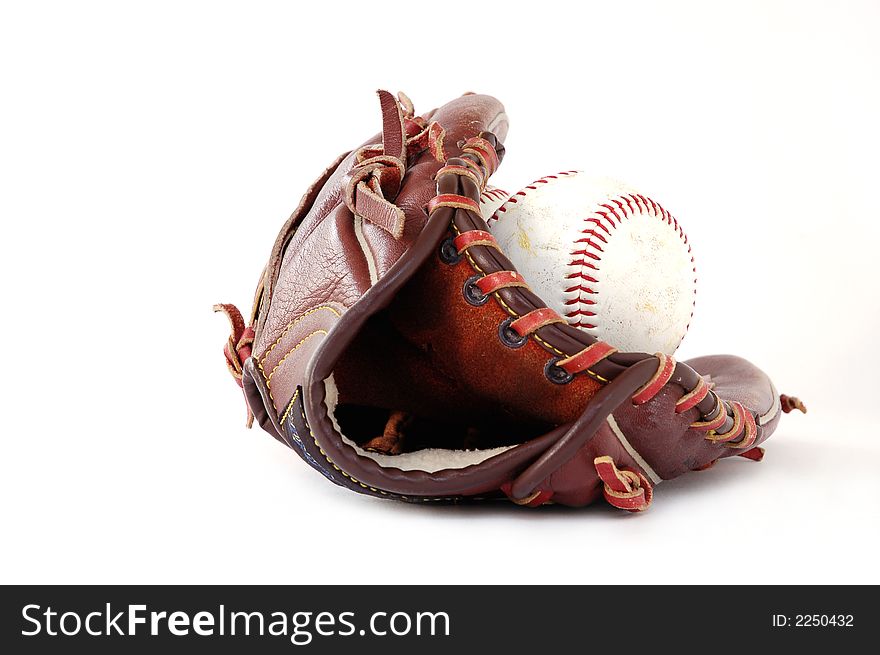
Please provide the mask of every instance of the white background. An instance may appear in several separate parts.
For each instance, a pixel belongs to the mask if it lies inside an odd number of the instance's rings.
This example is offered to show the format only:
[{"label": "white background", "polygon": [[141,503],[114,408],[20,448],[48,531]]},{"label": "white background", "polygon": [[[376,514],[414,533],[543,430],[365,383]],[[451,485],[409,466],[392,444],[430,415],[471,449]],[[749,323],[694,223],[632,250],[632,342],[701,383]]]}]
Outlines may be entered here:
[{"label": "white background", "polygon": [[[3,335],[0,582],[215,583],[395,582],[689,582],[880,582],[877,395],[880,102],[880,6],[877,2],[593,3],[399,2],[350,3],[5,3],[0,14],[0,193]],[[230,301],[246,309],[277,231],[313,178],[337,155],[379,131],[375,89],[404,90],[423,112],[470,89],[498,96],[512,118],[507,158],[493,182],[512,190],[544,174],[576,167],[621,178],[656,198],[680,219],[693,242],[700,280],[696,315],[678,357],[733,351],[770,372],[780,390],[804,398],[810,414],[784,416],[761,464],[734,460],[659,486],[651,509],[638,517],[608,508],[422,507],[366,498],[333,486],[265,433],[244,428],[244,405],[220,355],[228,327],[210,305]]]}]

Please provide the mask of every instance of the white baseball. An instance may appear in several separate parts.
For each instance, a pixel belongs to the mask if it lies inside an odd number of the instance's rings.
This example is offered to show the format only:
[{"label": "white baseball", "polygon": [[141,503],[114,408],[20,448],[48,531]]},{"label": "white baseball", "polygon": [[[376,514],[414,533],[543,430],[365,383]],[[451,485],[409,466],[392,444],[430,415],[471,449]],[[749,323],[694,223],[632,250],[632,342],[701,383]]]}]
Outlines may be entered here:
[{"label": "white baseball", "polygon": [[623,351],[674,354],[686,332],[693,314],[696,289],[696,273],[690,246],[679,222],[655,201],[617,181],[586,176],[576,170],[543,177],[510,197],[486,220],[499,245],[538,296],[573,325]]}]

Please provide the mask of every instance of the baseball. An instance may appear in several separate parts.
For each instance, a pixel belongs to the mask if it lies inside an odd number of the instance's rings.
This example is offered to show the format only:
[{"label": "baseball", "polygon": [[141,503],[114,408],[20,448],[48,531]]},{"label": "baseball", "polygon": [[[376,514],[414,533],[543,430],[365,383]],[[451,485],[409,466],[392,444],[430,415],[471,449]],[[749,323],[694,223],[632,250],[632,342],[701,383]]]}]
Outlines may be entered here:
[{"label": "baseball", "polygon": [[587,176],[575,170],[543,177],[506,199],[486,220],[498,243],[535,292],[571,324],[623,351],[674,354],[686,332],[693,313],[696,290],[696,273],[690,246],[679,222],[656,201],[617,181]]}]

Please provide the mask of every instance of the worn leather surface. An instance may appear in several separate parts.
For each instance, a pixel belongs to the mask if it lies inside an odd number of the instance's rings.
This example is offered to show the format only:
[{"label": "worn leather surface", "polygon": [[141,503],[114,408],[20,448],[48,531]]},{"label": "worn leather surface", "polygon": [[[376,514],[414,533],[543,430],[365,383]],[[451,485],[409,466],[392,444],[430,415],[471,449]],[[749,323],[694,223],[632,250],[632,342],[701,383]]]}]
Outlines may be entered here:
[{"label": "worn leather surface", "polygon": [[[355,218],[343,202],[344,184],[356,161],[354,150],[340,161],[315,195],[306,213],[302,205],[285,229],[296,228],[285,242],[280,236],[272,255],[280,260],[275,273],[270,261],[268,292],[264,298],[265,306],[257,324],[254,355],[267,375],[273,368],[275,384],[279,386],[281,380],[302,380],[305,364],[311,359],[308,355],[326,335],[297,329],[281,347],[273,348],[273,344],[308,312],[327,305],[341,313],[353,306],[371,286],[369,266],[355,231]],[[435,192],[431,178],[441,165],[426,153],[408,169],[406,183],[394,202],[404,210],[407,218],[403,235],[399,240],[394,239],[384,230],[367,222],[362,222],[363,237],[376,264],[376,275],[381,278],[418,238],[428,217],[423,209]],[[485,126],[504,111],[498,100],[486,96],[466,95],[427,115],[445,126],[450,144],[473,134],[476,126]],[[283,383],[284,389],[272,394],[276,412],[282,413],[293,394],[295,384]],[[321,330],[326,330],[335,322],[329,312],[323,312]],[[311,345],[291,356],[292,349],[304,338],[308,338]],[[363,145],[379,142],[378,136],[365,141]],[[276,253],[280,244],[284,244],[282,253]]]},{"label": "worn leather surface", "polygon": [[[670,385],[648,404],[638,407],[624,402],[612,415],[625,436],[648,465],[664,480],[672,479],[693,470],[698,470],[719,459],[740,454],[736,449],[708,441],[703,432],[689,428],[690,423],[698,418],[696,408],[680,414],[675,413],[674,406],[682,391]],[[582,505],[591,502],[599,492],[601,486],[593,465],[593,458],[610,454],[620,466],[638,470],[647,476],[647,472],[624,448],[606,423],[593,439],[582,448],[575,457],[539,486],[554,490],[554,501],[571,505]],[[769,378],[759,369],[742,358],[728,355],[718,355],[687,360],[687,364],[716,382],[718,392],[725,398],[742,402],[762,414],[772,410],[776,401],[775,392]],[[772,420],[761,428],[761,433],[754,445],[759,445],[769,437],[779,419],[778,411]],[[592,488],[586,481],[592,478],[594,482]]]},{"label": "worn leather surface", "polygon": [[342,401],[403,409],[419,413],[442,411],[476,415],[490,413],[518,420],[534,420],[553,425],[569,422],[577,418],[600,384],[586,376],[579,376],[568,385],[558,386],[549,381],[542,370],[552,356],[532,339],[514,351],[502,344],[497,334],[499,325],[509,316],[497,302],[475,307],[463,300],[462,288],[474,271],[463,260],[453,266],[441,263],[438,248],[397,296],[387,311],[389,325],[381,333],[383,344],[394,344],[412,354],[405,362],[395,358],[395,371],[408,369],[421,372],[404,383],[394,374],[379,380],[380,391],[359,383],[361,373],[372,370],[366,361],[350,361],[367,353],[375,360],[377,338],[371,334],[362,334],[355,340],[354,351],[345,355],[343,367],[335,376]]},{"label": "worn leather surface", "polygon": [[[705,433],[688,427],[712,411],[714,396],[684,413],[675,414],[674,403],[695,385],[699,375],[709,376],[719,397],[741,402],[757,416],[776,408],[776,392],[766,375],[745,360],[728,356],[698,358],[676,368],[674,376],[650,402],[636,407],[627,399],[651,374],[648,354],[618,353],[564,385],[553,384],[543,372],[553,354],[571,355],[590,343],[579,330],[563,325],[547,326],[517,349],[500,343],[498,329],[503,320],[545,305],[529,291],[504,289],[485,305],[475,307],[463,301],[462,285],[477,270],[513,270],[504,254],[488,248],[474,249],[472,259],[451,265],[438,258],[440,243],[453,233],[486,227],[477,213],[443,208],[429,216],[426,206],[440,191],[478,197],[480,191],[467,180],[445,190],[433,177],[443,165],[426,150],[409,160],[400,192],[392,200],[405,214],[403,234],[397,239],[378,223],[355,215],[344,202],[344,191],[358,159],[354,150],[333,163],[310,188],[273,246],[259,298],[253,354],[244,367],[244,391],[259,423],[332,481],[365,494],[419,501],[499,496],[502,485],[527,493],[550,491],[554,502],[583,506],[602,494],[593,459],[610,455],[620,467],[635,470],[651,480],[669,479],[739,452],[735,448],[707,441]],[[383,467],[343,442],[328,414],[327,397],[331,376],[340,402],[406,411],[429,417],[457,416],[464,423],[495,415],[500,422],[533,422],[547,431],[479,465],[430,473]],[[502,154],[508,124],[501,103],[489,96],[465,95],[427,115],[445,129],[444,152],[450,159],[460,155],[463,140],[490,133]],[[629,446],[625,446],[604,414],[585,422],[600,395]],[[769,437],[778,419],[778,411],[760,426],[756,445]],[[547,471],[545,475],[529,480],[529,471]],[[382,134],[364,143],[381,143]],[[596,425],[581,434],[582,425]]]}]

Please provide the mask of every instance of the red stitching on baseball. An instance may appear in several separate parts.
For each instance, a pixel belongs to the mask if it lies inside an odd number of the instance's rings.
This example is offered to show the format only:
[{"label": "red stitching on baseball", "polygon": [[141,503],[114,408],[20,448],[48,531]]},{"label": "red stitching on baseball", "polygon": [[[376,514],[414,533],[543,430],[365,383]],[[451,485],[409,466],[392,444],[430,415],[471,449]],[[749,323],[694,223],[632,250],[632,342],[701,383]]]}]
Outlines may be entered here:
[{"label": "red stitching on baseball", "polygon": [[577,285],[570,287],[565,290],[566,293],[571,293],[577,291],[594,294],[594,295],[598,295],[598,292],[591,289],[582,285]]},{"label": "red stitching on baseball", "polygon": [[[599,226],[609,237],[612,232],[605,226],[606,221],[614,230],[625,219],[631,218],[637,210],[653,215],[673,227],[678,236],[686,246],[693,266],[694,259],[686,236],[675,218],[661,205],[655,201],[640,194],[623,194],[598,205],[607,212],[598,209],[583,221],[589,225],[579,234],[596,237],[607,244],[608,240],[594,230],[591,226]],[[601,255],[604,251],[600,245],[589,238],[579,238],[574,241],[575,249],[570,253],[572,260],[568,265],[579,270],[568,275],[566,279],[582,278],[597,284],[598,280],[585,274],[583,269],[587,268],[593,271],[599,271],[600,267],[587,261],[601,262]],[[578,298],[565,304],[580,305],[588,305],[596,303],[583,298],[580,294]],[[567,313],[566,318],[581,315],[595,315],[595,313],[580,314],[575,311]],[[689,322],[679,340],[679,344],[689,328]],[[565,293],[580,289],[571,286]],[[589,325],[589,329],[594,329],[595,325]],[[695,264],[691,269],[696,273]],[[690,317],[693,318],[693,305]]]},{"label": "red stitching on baseball", "polygon": [[[583,234],[598,238],[600,240],[604,243],[607,243],[607,239],[605,237],[591,229],[580,232]],[[575,241],[575,243],[588,242],[589,239],[582,238]]]},{"label": "red stitching on baseball", "polygon": [[[613,206],[606,204],[600,204],[600,206],[606,209],[614,215],[618,222],[622,222],[622,220],[615,210]],[[616,227],[615,222],[608,218],[608,215],[604,212],[597,211],[596,213],[603,217],[611,222],[612,227]],[[619,203],[618,209],[625,213],[623,206]]]},{"label": "red stitching on baseball", "polygon": [[[496,200],[500,198],[505,198],[510,197],[508,193],[502,189],[496,188],[487,189],[482,192],[480,196],[480,201],[481,205],[490,200]],[[493,222],[498,220],[497,215],[497,208],[496,211],[486,219],[487,225],[491,225]]]},{"label": "red stitching on baseball", "polygon": [[[609,217],[607,213],[597,210],[596,213],[608,222],[612,228],[616,228],[615,222]],[[615,216],[620,223],[620,219],[617,215],[613,210],[614,209],[609,209]]]},{"label": "red stitching on baseball", "polygon": [[582,272],[570,273],[572,274],[567,275],[565,279],[572,279],[579,278],[585,280],[585,281],[595,283],[599,281],[597,279],[585,274]]},{"label": "red stitching on baseball", "polygon": [[609,235],[611,234],[610,230],[603,224],[601,220],[591,217],[585,221],[593,223],[599,227],[603,230]]},{"label": "red stitching on baseball", "polygon": [[[566,176],[579,173],[579,171],[573,170],[571,171],[562,171],[554,175],[547,175],[532,182],[528,185],[526,185],[525,189],[533,190],[537,189],[536,185],[541,184],[546,184],[551,180],[559,179],[560,176]],[[508,203],[515,204],[518,202],[514,196],[525,196],[527,192],[523,189],[514,194],[510,195],[506,201],[498,208],[491,218],[497,220],[496,214],[500,212],[502,213],[506,212],[506,207]]]},{"label": "red stitching on baseball", "polygon": [[[579,266],[591,269],[592,270],[598,270],[598,268],[593,264],[582,259],[578,260],[575,260],[569,263],[569,266]],[[578,276],[583,277],[583,274],[574,273],[566,278],[569,279],[573,276]],[[597,280],[591,280],[595,282]]]},{"label": "red stitching on baseball", "polygon": [[509,195],[504,190],[496,188],[487,189],[482,192],[480,196],[481,203],[485,198],[491,199],[495,199]]}]

